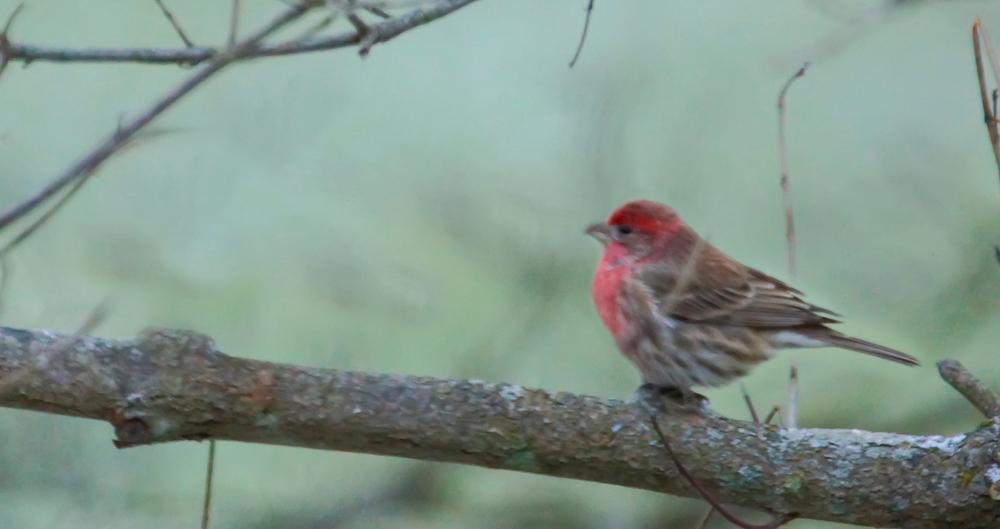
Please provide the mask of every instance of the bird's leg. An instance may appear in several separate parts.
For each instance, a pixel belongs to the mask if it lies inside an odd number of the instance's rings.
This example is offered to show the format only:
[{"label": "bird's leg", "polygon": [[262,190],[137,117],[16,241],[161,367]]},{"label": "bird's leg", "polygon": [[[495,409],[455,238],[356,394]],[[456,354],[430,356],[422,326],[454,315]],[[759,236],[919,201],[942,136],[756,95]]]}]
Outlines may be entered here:
[{"label": "bird's leg", "polygon": [[694,409],[700,412],[708,410],[708,399],[688,388],[669,386],[663,386],[650,383],[643,383],[636,391],[634,399],[651,413],[658,413],[666,411],[667,405],[689,409]]}]

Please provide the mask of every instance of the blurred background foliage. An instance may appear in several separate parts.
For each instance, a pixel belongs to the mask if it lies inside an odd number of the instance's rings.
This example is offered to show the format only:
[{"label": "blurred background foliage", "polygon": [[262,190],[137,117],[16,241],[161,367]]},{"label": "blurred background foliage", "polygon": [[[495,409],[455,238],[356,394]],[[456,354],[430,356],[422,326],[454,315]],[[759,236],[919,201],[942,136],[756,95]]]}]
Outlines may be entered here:
[{"label": "blurred background foliage", "polygon": [[[969,31],[977,15],[1000,41],[1000,4],[988,1],[598,1],[589,42],[575,70],[565,68],[581,28],[585,0],[484,0],[375,50],[362,62],[351,50],[258,61],[228,70],[154,123],[161,136],[113,159],[66,209],[13,256],[2,324],[73,331],[103,299],[111,310],[97,334],[127,337],[150,325],[197,329],[214,337],[226,352],[268,360],[359,370],[488,379],[617,398],[629,397],[638,377],[619,356],[591,308],[587,286],[599,249],[581,230],[629,198],[645,197],[670,203],[704,235],[733,255],[778,277],[787,278],[777,166],[775,97],[782,82],[808,58],[814,65],[789,94],[789,150],[798,231],[799,285],[815,301],[847,316],[845,330],[910,351],[926,363],[914,370],[831,349],[782,355],[745,381],[760,409],[783,400],[790,357],[797,358],[801,378],[800,425],[948,434],[970,429],[980,417],[936,376],[934,361],[953,356],[999,387],[1000,271],[992,246],[1000,241],[1000,191],[979,105]],[[354,454],[226,443],[219,445],[214,528],[694,527],[703,503],[599,484]],[[199,521],[206,445],[190,443],[117,451],[106,424],[0,409],[0,528],[191,528]],[[138,111],[188,73],[173,66],[35,64],[10,67],[0,81],[0,199],[3,208],[32,192],[111,131],[120,116]],[[17,41],[66,46],[180,46],[154,3],[30,0],[12,34]],[[227,31],[228,2],[168,1],[197,43],[219,44]],[[746,417],[737,385],[707,392],[716,408],[731,416]],[[242,27],[253,27],[281,8],[274,0],[248,0]],[[15,1],[0,0],[0,14],[12,11]],[[792,527],[834,527],[801,520]]]}]

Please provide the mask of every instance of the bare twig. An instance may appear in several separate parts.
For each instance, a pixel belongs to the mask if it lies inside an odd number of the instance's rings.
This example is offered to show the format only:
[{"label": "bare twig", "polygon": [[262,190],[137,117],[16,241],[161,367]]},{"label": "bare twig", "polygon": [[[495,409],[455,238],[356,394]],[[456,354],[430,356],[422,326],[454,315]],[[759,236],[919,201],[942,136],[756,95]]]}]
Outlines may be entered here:
[{"label": "bare twig", "polygon": [[1000,416],[1000,397],[984,383],[972,374],[957,360],[942,360],[937,363],[940,376],[950,385],[965,397],[968,401],[988,418]]},{"label": "bare twig", "polygon": [[[786,228],[785,236],[787,249],[787,260],[790,278],[794,279],[796,275],[796,239],[794,221],[794,212],[790,184],[786,135],[786,99],[787,93],[794,81],[803,76],[809,65],[808,61],[788,79],[780,90],[777,102],[778,124],[778,130],[777,134],[780,176],[780,185],[782,190]],[[791,360],[791,375],[789,387],[789,400],[785,423],[790,428],[796,428],[797,370],[795,360]]]},{"label": "bare twig", "polygon": [[211,504],[212,500],[213,479],[214,473],[216,444],[214,440],[209,440],[207,465],[203,507],[201,522],[201,529],[209,529]]},{"label": "bare twig", "polygon": [[764,420],[764,424],[770,424],[774,418],[778,418],[780,426],[785,427],[781,420],[780,415],[781,407],[778,405],[774,405],[771,410],[765,418]]},{"label": "bare twig", "polygon": [[15,205],[0,215],[0,230],[22,218],[70,184],[76,183],[95,171],[104,162],[120,149],[127,144],[130,138],[163,112],[206,80],[233,62],[243,53],[253,48],[264,38],[303,15],[311,8],[300,4],[289,8],[251,36],[242,41],[231,50],[218,54],[212,61],[167,93],[150,107],[135,118],[124,122],[107,138],[88,154],[69,168],[34,195]]},{"label": "bare twig", "polygon": [[989,93],[985,76],[985,72],[981,46],[985,43],[995,76],[998,75],[994,52],[986,34],[983,30],[981,21],[977,19],[972,28],[973,49],[985,123],[997,166],[1000,172],[1000,132],[998,132],[998,125],[996,113],[991,107]]},{"label": "bare twig", "polygon": [[0,318],[2,318],[6,293],[10,279],[11,269],[10,264],[6,255],[0,255]]},{"label": "bare twig", "polygon": [[[28,45],[11,42],[9,48],[9,59],[25,62],[40,61],[65,62],[93,62],[196,65],[215,57],[225,50],[208,47],[173,48],[95,48],[81,49]],[[320,38],[298,38],[285,42],[268,45],[260,45],[241,51],[236,60],[244,60],[310,53],[362,45],[355,30]],[[369,46],[390,41],[401,34],[438,19],[472,3],[477,0],[441,0],[430,6],[413,10],[407,13],[370,26],[371,33],[378,36]]]},{"label": "bare twig", "polygon": [[655,416],[651,414],[649,417],[653,428],[660,440],[665,451],[681,475],[698,494],[703,499],[712,507],[713,511],[718,512],[721,516],[734,525],[743,529],[776,529],[799,516],[795,513],[789,513],[780,515],[767,524],[759,525],[750,524],[733,515],[729,510],[722,505],[712,492],[705,488],[685,467],[673,451]]},{"label": "bare twig", "polygon": [[166,7],[162,0],[154,0],[159,7],[166,18],[185,45],[190,48],[194,46],[193,42],[188,37],[171,11]]},{"label": "bare twig", "polygon": [[240,0],[232,0],[232,6],[230,19],[230,23],[227,41],[227,47],[232,48],[236,43],[238,36],[240,9]]},{"label": "bare twig", "polygon": [[798,391],[799,387],[798,382],[798,374],[797,367],[793,361],[790,367],[789,375],[788,396],[788,403],[784,423],[785,427],[792,429],[797,428],[797,407]]},{"label": "bare twig", "polygon": [[778,142],[780,173],[780,184],[783,192],[786,226],[786,241],[788,248],[788,264],[790,276],[794,279],[796,270],[795,261],[795,253],[796,247],[793,208],[790,187],[786,138],[786,96],[789,89],[796,79],[801,78],[805,73],[810,63],[806,63],[793,74],[785,83],[780,91],[777,104],[778,114]]},{"label": "bare twig", "polygon": [[23,2],[18,4],[9,16],[0,35],[0,76],[8,64],[15,54],[12,48],[12,44],[9,40],[9,32],[15,19],[23,9],[24,5]]},{"label": "bare twig", "polygon": [[38,229],[52,218],[79,190],[89,179],[93,173],[93,170],[84,174],[75,181],[67,192],[62,195],[54,204],[28,226],[4,245],[0,250],[0,260],[5,260],[9,253],[35,233]]},{"label": "bare twig", "polygon": [[584,24],[576,50],[569,64],[569,68],[573,68],[577,62],[580,56],[588,34],[594,5],[594,0],[588,0],[586,11]]},{"label": "bare twig", "polygon": [[740,384],[740,389],[744,400],[747,406],[752,419],[755,424],[760,425],[761,423],[758,414],[744,383],[742,381]]}]

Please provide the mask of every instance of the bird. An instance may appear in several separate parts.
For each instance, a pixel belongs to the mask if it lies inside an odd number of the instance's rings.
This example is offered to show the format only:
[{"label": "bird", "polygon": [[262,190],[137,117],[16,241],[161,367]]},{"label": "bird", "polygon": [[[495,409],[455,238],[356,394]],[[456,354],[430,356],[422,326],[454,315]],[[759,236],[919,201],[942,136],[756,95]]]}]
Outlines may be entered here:
[{"label": "bird", "polygon": [[829,326],[840,322],[838,314],[805,301],[802,292],[777,279],[737,261],[703,239],[668,206],[649,200],[633,200],[619,207],[603,222],[592,224],[585,231],[603,244],[603,251],[593,277],[591,292],[596,311],[624,357],[640,371],[644,388],[657,388],[686,400],[690,396],[701,397],[691,387],[718,387],[748,374],[753,367],[774,357],[779,349],[832,347],[856,351],[909,366],[919,365],[917,359],[898,350],[844,334]]}]

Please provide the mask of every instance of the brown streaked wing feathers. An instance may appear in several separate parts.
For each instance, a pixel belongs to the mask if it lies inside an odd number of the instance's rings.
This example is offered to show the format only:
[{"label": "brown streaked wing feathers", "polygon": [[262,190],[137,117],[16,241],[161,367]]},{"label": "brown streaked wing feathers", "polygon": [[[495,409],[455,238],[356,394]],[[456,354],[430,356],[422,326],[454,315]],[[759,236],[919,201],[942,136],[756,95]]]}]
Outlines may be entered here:
[{"label": "brown streaked wing feathers", "polygon": [[688,321],[751,327],[776,328],[820,325],[837,322],[832,311],[811,304],[803,300],[799,291],[774,278],[739,263],[706,242],[691,249],[698,252],[692,273],[683,273],[684,263],[676,263],[672,266],[648,266],[638,271],[638,279],[650,287],[662,315]]}]

